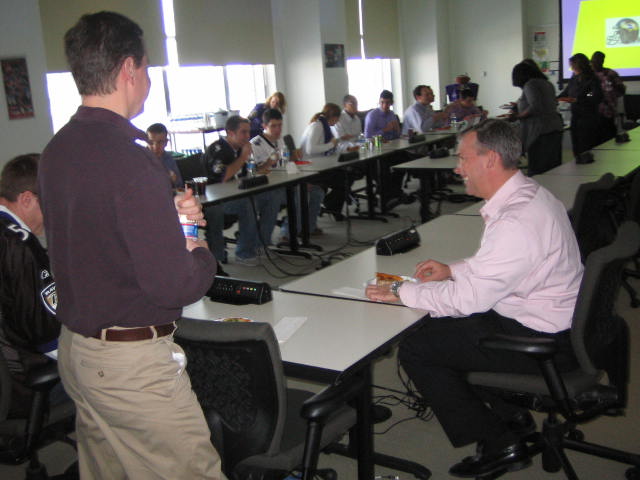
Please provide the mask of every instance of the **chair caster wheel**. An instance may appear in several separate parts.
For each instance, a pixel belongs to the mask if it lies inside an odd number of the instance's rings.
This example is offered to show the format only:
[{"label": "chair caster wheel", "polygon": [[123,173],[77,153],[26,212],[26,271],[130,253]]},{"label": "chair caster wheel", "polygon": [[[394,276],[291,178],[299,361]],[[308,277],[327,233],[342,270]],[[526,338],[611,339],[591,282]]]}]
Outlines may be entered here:
[{"label": "chair caster wheel", "polygon": [[625,473],[625,478],[628,480],[639,480],[640,478],[640,468],[636,467],[633,467],[628,469]]},{"label": "chair caster wheel", "polygon": [[579,441],[583,441],[584,439],[584,434],[582,431],[578,430],[572,430],[568,432],[567,437],[568,438],[572,440]]}]

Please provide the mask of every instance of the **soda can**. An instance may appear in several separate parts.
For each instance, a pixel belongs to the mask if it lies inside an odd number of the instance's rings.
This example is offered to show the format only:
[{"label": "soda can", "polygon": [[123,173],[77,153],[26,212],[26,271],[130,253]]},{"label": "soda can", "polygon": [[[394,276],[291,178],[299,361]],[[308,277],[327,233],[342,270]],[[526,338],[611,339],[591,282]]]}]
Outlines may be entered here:
[{"label": "soda can", "polygon": [[184,236],[193,240],[198,240],[198,226],[197,221],[189,220],[186,215],[179,215],[179,218]]}]

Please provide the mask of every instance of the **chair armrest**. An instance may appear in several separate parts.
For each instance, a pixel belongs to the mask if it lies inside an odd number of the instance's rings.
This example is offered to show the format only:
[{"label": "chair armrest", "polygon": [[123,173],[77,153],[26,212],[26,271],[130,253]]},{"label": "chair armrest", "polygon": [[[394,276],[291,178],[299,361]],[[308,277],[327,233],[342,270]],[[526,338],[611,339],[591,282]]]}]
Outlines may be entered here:
[{"label": "chair armrest", "polygon": [[33,390],[44,391],[51,389],[60,379],[56,363],[52,362],[52,363],[42,366],[31,371],[28,375],[25,383],[27,387]]},{"label": "chair armrest", "polygon": [[523,353],[536,358],[552,357],[557,351],[557,344],[555,339],[542,337],[535,338],[529,337],[521,337],[498,334],[493,337],[481,339],[479,343],[482,347],[496,350],[500,350]]},{"label": "chair armrest", "polygon": [[362,377],[352,377],[347,380],[337,384],[330,385],[312,397],[304,401],[301,411],[301,415],[304,419],[317,421],[322,423],[325,419],[361,392],[365,385]]}]

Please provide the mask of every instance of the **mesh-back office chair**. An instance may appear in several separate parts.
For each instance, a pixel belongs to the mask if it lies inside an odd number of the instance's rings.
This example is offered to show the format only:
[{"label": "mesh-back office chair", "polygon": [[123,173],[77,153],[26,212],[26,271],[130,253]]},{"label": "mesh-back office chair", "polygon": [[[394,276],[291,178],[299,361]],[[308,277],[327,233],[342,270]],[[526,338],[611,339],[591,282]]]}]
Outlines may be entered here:
[{"label": "mesh-back office chair", "polygon": [[[640,248],[640,227],[634,222],[626,222],[620,228],[614,243],[593,252],[587,260],[573,317],[571,332],[572,345],[579,367],[573,371],[560,374],[554,365],[555,340],[551,338],[532,339],[506,336],[498,336],[481,341],[482,347],[523,353],[536,359],[540,367],[541,375],[510,374],[489,372],[472,372],[468,377],[470,383],[499,393],[508,400],[533,410],[547,412],[542,431],[526,438],[533,443],[530,449],[531,454],[542,453],[544,471],[553,472],[563,469],[569,480],[578,478],[563,450],[568,449],[632,465],[627,474],[627,478],[640,478],[640,455],[633,454],[585,442],[582,434],[575,426],[605,415],[621,415],[626,406],[629,360],[629,347],[628,328],[625,320],[617,315],[614,308],[624,265]],[[605,372],[608,382],[603,381]]]},{"label": "mesh-back office chair", "polygon": [[554,131],[539,136],[530,146],[527,151],[527,157],[528,163],[527,174],[531,176],[543,173],[562,164],[562,141],[563,131]]},{"label": "mesh-back office chair", "polygon": [[615,179],[611,173],[607,173],[597,181],[583,184],[578,188],[571,213],[572,224],[578,243],[583,264],[591,252],[611,243],[616,234],[615,222],[613,217],[614,197],[612,191]]},{"label": "mesh-back office chair", "polygon": [[[626,196],[624,215],[626,219],[640,223],[640,172],[636,172],[633,177],[629,190]],[[630,296],[631,305],[634,309],[640,306],[640,299],[637,292],[631,285],[629,281],[630,278],[640,279],[640,257],[637,255],[632,258],[634,267],[624,269],[623,286]]]},{"label": "mesh-back office chair", "polygon": [[333,386],[316,395],[303,390],[287,389],[278,343],[270,323],[231,323],[182,319],[176,332],[176,341],[185,349],[192,386],[203,409],[212,434],[212,442],[221,456],[223,470],[230,479],[254,480],[266,478],[282,478],[291,470],[302,470],[304,480],[325,472],[316,471],[319,451],[338,439],[356,423],[356,413],[344,403],[354,396],[362,386],[358,384]]},{"label": "mesh-back office chair", "polygon": [[43,480],[49,478],[77,478],[77,464],[72,465],[64,475],[48,478],[45,466],[39,462],[37,450],[55,441],[63,441],[75,447],[75,443],[66,436],[74,430],[75,406],[71,400],[52,406],[48,405],[49,392],[60,381],[56,364],[50,364],[32,371],[25,384],[34,392],[28,417],[10,418],[9,413],[12,395],[12,380],[5,357],[0,350],[0,463],[15,465],[28,461],[25,479],[30,480]]}]

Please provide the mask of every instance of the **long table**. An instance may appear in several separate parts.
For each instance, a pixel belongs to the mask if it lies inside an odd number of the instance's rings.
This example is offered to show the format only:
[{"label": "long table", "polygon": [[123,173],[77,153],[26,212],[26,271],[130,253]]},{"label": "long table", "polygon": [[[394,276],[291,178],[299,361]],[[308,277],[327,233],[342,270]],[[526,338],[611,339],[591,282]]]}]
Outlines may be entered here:
[{"label": "long table", "polygon": [[337,298],[365,301],[370,301],[363,295],[366,282],[375,277],[376,272],[382,272],[410,276],[414,273],[416,264],[423,260],[432,259],[447,263],[473,255],[478,248],[484,224],[480,216],[444,215],[416,228],[421,238],[420,246],[405,253],[388,256],[377,255],[374,247],[365,250],[328,268],[323,269],[284,285],[280,287],[282,291]]},{"label": "long table", "polygon": [[592,150],[594,157],[594,162],[587,164],[576,164],[575,160],[565,163],[546,172],[545,175],[582,176],[601,176],[606,173],[611,173],[615,176],[623,177],[628,175],[635,171],[640,165],[640,152],[629,150]]},{"label": "long table", "polygon": [[[567,210],[570,210],[573,206],[575,195],[580,185],[598,180],[600,177],[592,175],[575,176],[553,175],[544,174],[531,177],[548,190],[557,198],[561,201]],[[485,203],[484,201],[480,201],[456,212],[456,215],[470,215],[475,216],[480,215],[480,210]]]},{"label": "long table", "polygon": [[350,433],[349,447],[334,451],[358,459],[358,479],[363,480],[374,479],[374,464],[410,472],[422,479],[427,479],[432,474],[427,468],[416,463],[374,452],[374,440],[373,427],[370,416],[372,396],[371,385],[372,361],[384,354],[404,336],[417,327],[425,312],[406,308],[400,311],[392,306],[350,302],[333,299],[273,292],[273,301],[265,304],[237,306],[217,303],[204,299],[184,309],[182,317],[204,320],[240,316],[272,324],[277,336],[281,326],[291,326],[291,317],[304,317],[304,322],[293,331],[288,339],[280,343],[281,354],[287,375],[324,382],[331,384],[336,381],[348,381],[356,376],[363,379],[366,386],[360,393],[356,402],[358,424],[355,432]]},{"label": "long table", "polygon": [[392,169],[409,173],[415,176],[419,179],[420,185],[419,193],[421,202],[420,211],[421,219],[423,223],[437,216],[430,211],[430,197],[432,193],[431,185],[436,172],[451,171],[457,167],[459,159],[457,155],[451,155],[443,158],[436,158],[424,157],[396,165]]}]

